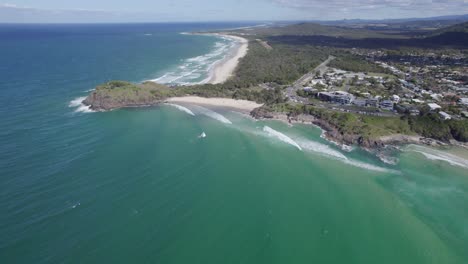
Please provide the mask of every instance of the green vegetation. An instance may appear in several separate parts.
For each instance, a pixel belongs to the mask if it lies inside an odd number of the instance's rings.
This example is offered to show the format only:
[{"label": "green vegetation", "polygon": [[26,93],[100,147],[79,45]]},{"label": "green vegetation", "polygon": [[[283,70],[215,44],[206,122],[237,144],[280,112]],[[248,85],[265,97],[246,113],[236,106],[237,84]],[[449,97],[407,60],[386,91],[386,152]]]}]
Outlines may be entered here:
[{"label": "green vegetation", "polygon": [[415,135],[419,134],[425,137],[431,138],[447,142],[452,139],[464,142],[468,142],[468,122],[461,120],[455,120],[443,121],[437,114],[433,113],[425,114],[419,117],[410,116],[396,117],[387,117],[365,116],[350,113],[338,112],[307,105],[294,105],[285,103],[262,107],[267,111],[287,113],[290,116],[296,116],[302,114],[308,114],[326,122],[336,128],[340,134],[361,137],[365,140],[375,140],[380,137],[394,134]]},{"label": "green vegetation", "polygon": [[391,74],[390,70],[385,69],[374,63],[368,61],[359,56],[351,54],[351,53],[343,51],[337,51],[332,54],[337,58],[330,62],[329,66],[332,67],[347,71],[358,72],[363,72],[367,73],[371,72],[376,73]]},{"label": "green vegetation", "polygon": [[228,85],[234,84],[239,87],[248,87],[256,84],[273,82],[281,85],[290,84],[317,66],[322,62],[327,59],[329,51],[321,48],[309,46],[298,47],[283,45],[275,45],[273,50],[269,51],[257,43],[250,43],[248,55],[241,60],[234,78],[226,84]]},{"label": "green vegetation", "polygon": [[[389,35],[379,32],[370,30],[362,29],[354,29],[334,26],[330,26],[322,25],[314,23],[301,23],[299,24],[294,24],[285,26],[262,28],[257,28],[253,30],[249,30],[248,33],[263,36],[326,36],[337,37],[360,38],[388,38],[390,37],[395,38],[395,35]],[[243,32],[245,30],[239,30]]]},{"label": "green vegetation", "polygon": [[138,100],[138,98],[142,98],[163,99],[168,97],[177,95],[177,91],[170,88],[164,85],[159,84],[152,82],[147,82],[140,84],[134,84],[129,82],[123,81],[110,81],[110,82],[97,86],[95,93],[99,95],[103,94],[108,97],[111,97],[115,99]]},{"label": "green vegetation", "polygon": [[468,33],[468,22],[464,22],[466,23],[462,23],[447,27],[440,29],[430,33],[431,37],[432,36],[440,35],[446,33],[451,32]]},{"label": "green vegetation", "polygon": [[[325,124],[334,128],[340,135],[365,140],[375,140],[383,136],[395,134],[420,135],[444,141],[455,139],[466,142],[468,138],[468,122],[456,120],[444,121],[436,114],[423,111],[421,116],[383,117],[366,116],[330,110],[302,104],[293,105],[288,103],[284,95],[284,89],[305,74],[309,72],[332,55],[336,57],[328,66],[352,72],[361,72],[383,76],[387,81],[383,84],[371,78],[365,79],[371,85],[365,85],[356,78],[347,84],[343,83],[335,85],[349,88],[349,92],[357,94],[368,92],[373,95],[387,96],[401,93],[401,86],[389,71],[350,52],[350,48],[361,48],[365,50],[376,47],[385,49],[389,56],[403,56],[419,54],[427,54],[429,47],[436,55],[440,47],[456,47],[441,41],[432,42],[422,38],[410,38],[386,34],[377,31],[327,26],[310,23],[303,23],[284,27],[268,28],[259,28],[245,32],[250,40],[248,55],[241,59],[233,77],[223,84],[207,84],[190,86],[170,87],[149,82],[137,84],[121,81],[113,81],[99,86],[84,102],[98,109],[113,109],[125,106],[151,105],[170,97],[190,95],[205,97],[224,97],[249,100],[266,104],[261,110],[268,112],[282,112],[292,116],[303,114],[312,115]],[[450,32],[466,32],[466,23],[440,31],[439,33]],[[273,49],[267,49],[255,40],[260,37],[267,40]],[[312,92],[298,90],[297,94],[302,97],[315,97]],[[465,53],[466,51],[454,48],[452,53],[456,54]],[[453,107],[445,111],[454,113],[461,110]],[[452,43],[464,43],[462,38]],[[425,84],[418,83],[422,88]],[[315,88],[322,88],[318,84]]]},{"label": "green vegetation", "polygon": [[429,113],[419,117],[404,117],[408,122],[411,128],[411,130],[425,137],[433,138],[438,140],[447,141],[453,139],[464,142],[468,142],[468,122],[464,120],[452,120],[446,121],[442,120],[437,114],[433,113]]},{"label": "green vegetation", "polygon": [[326,122],[334,127],[343,135],[348,135],[361,136],[365,139],[378,139],[379,137],[394,134],[406,134],[410,135],[415,134],[411,129],[408,123],[403,119],[396,117],[381,117],[363,116],[351,113],[337,112],[326,109],[319,108],[309,105],[294,105],[285,103],[271,106],[264,106],[265,111],[269,111],[286,113],[290,116],[296,116],[302,114],[308,114]]},{"label": "green vegetation", "polygon": [[[204,97],[226,97],[251,100],[257,102],[270,104],[285,101],[281,92],[284,85],[290,84],[317,66],[327,58],[330,50],[317,47],[307,46],[297,47],[285,45],[275,45],[273,50],[268,51],[257,42],[251,42],[249,45],[249,53],[241,60],[233,78],[222,84],[207,84],[173,88],[177,94],[197,95]],[[260,88],[259,84],[268,83],[276,89],[268,89]]]}]

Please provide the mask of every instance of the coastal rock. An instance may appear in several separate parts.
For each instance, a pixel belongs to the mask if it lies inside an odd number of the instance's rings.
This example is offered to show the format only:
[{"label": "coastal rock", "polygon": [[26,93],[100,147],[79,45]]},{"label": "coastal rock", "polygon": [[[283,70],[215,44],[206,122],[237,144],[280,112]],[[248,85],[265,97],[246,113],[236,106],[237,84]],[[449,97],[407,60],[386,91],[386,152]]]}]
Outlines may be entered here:
[{"label": "coastal rock", "polygon": [[409,144],[440,145],[447,145],[444,143],[436,140],[415,135],[408,135],[398,134],[386,136],[378,138],[368,138],[363,136],[350,133],[343,133],[335,126],[325,120],[317,118],[311,115],[302,115],[292,116],[286,113],[280,113],[268,111],[268,109],[262,108],[257,108],[251,112],[252,117],[259,119],[272,119],[284,121],[290,123],[307,123],[316,125],[325,131],[324,132],[323,137],[330,141],[340,145],[358,145],[364,149],[381,150],[393,145]]},{"label": "coastal rock", "polygon": [[128,82],[118,81],[112,81],[105,84],[98,86],[82,103],[90,107],[91,109],[97,111],[105,111],[127,107],[137,107],[154,105],[160,103],[165,99],[165,95],[170,88],[155,83],[147,82],[140,84],[133,84]]}]

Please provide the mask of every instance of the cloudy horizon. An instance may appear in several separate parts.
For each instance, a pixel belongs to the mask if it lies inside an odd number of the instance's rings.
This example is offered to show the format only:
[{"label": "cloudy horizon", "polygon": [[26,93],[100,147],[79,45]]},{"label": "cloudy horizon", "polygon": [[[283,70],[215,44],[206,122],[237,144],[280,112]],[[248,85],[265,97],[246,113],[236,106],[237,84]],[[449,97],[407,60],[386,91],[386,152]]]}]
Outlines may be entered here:
[{"label": "cloudy horizon", "polygon": [[227,0],[222,2],[213,0],[181,0],[176,2],[169,0],[152,1],[148,0],[134,0],[131,5],[122,1],[101,1],[83,0],[78,3],[67,3],[57,0],[45,0],[40,3],[30,0],[13,0],[6,3],[0,3],[0,23],[68,23],[127,22],[178,22],[211,21],[248,21],[315,20],[368,19],[383,19],[422,18],[426,17],[468,14],[468,0],[353,0],[349,1],[341,0],[260,0],[256,1],[240,0]]}]

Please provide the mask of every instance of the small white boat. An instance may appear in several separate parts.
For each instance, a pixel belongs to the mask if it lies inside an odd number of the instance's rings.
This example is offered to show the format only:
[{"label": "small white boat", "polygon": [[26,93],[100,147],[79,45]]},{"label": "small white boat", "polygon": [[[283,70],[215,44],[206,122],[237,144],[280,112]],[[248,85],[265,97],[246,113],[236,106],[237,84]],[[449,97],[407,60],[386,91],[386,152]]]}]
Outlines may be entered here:
[{"label": "small white boat", "polygon": [[200,138],[206,138],[206,135],[204,131],[199,137]]}]

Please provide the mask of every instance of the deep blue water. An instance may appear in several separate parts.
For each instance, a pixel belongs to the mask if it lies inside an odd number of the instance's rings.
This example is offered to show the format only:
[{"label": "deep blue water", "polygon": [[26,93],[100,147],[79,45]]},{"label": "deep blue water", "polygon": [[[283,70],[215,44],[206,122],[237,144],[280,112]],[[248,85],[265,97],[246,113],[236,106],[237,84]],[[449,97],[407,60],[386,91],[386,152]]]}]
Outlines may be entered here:
[{"label": "deep blue water", "polygon": [[[256,122],[239,114],[216,109],[233,123],[219,123],[219,116],[207,109],[189,106],[197,116],[190,116],[166,105],[143,109],[125,109],[104,113],[82,113],[72,101],[84,96],[98,84],[115,79],[139,82],[166,76],[164,80],[175,82],[198,82],[204,79],[208,65],[221,57],[230,42],[219,38],[179,34],[185,32],[238,27],[249,25],[244,23],[211,23],[204,24],[0,25],[0,263],[342,263],[466,263],[468,185],[466,151],[453,156],[442,151],[413,146],[403,152],[397,165],[387,165],[371,155],[358,150],[348,153],[320,138],[320,130],[309,126],[289,126],[275,122]],[[197,138],[203,130],[208,135],[206,139]],[[289,145],[294,139],[302,149]]]}]

